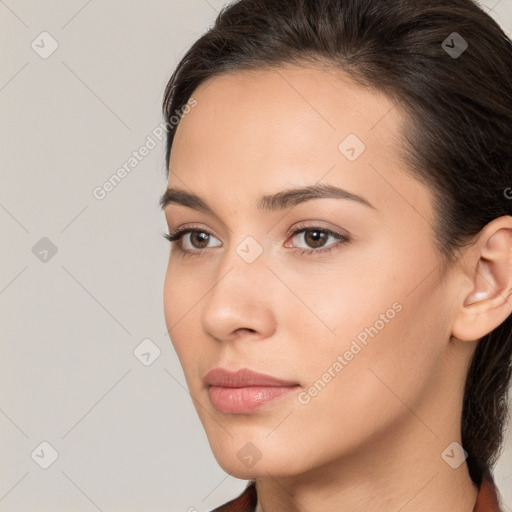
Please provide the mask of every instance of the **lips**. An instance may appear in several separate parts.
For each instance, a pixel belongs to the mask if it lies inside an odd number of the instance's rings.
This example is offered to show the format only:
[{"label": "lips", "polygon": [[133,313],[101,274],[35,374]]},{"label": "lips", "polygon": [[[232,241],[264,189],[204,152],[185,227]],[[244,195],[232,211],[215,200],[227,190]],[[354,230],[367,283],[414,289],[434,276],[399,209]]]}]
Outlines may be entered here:
[{"label": "lips", "polygon": [[295,382],[285,381],[271,376],[255,372],[248,369],[243,369],[233,372],[220,368],[215,368],[207,373],[204,378],[205,384],[212,386],[229,387],[234,388],[256,386],[285,387],[299,385]]},{"label": "lips", "polygon": [[203,380],[208,387],[208,392],[210,400],[216,409],[227,414],[245,414],[253,412],[268,404],[288,395],[292,391],[299,387],[298,383],[284,380],[271,376],[255,372],[248,369],[242,369],[236,372],[231,372],[221,368],[215,368],[206,374]]}]

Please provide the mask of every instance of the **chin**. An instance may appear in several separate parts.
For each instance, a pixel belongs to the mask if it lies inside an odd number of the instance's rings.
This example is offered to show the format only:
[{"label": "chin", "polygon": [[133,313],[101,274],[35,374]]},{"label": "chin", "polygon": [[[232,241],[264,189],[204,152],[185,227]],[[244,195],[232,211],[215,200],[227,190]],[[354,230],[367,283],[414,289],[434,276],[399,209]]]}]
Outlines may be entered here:
[{"label": "chin", "polygon": [[287,477],[302,473],[309,470],[311,466],[303,455],[307,455],[298,453],[296,448],[288,448],[282,445],[277,435],[274,440],[262,440],[260,436],[246,436],[242,438],[235,435],[234,437],[224,436],[222,442],[210,442],[211,447],[215,458],[223,470],[236,478],[247,480],[264,476]]},{"label": "chin", "polygon": [[[268,461],[264,462],[263,458],[252,467],[247,467],[236,458],[221,456],[215,458],[222,469],[227,473],[236,478],[246,480],[254,479],[270,475],[274,477],[288,477],[297,474],[295,471],[286,464],[284,464],[280,461]],[[303,472],[299,470],[298,473]]]}]

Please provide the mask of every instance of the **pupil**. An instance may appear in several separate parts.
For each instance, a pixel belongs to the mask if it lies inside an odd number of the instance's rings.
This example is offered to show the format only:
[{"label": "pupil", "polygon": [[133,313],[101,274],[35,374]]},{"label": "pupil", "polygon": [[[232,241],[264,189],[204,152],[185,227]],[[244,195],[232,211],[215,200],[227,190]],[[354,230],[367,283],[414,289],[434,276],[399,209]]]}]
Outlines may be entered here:
[{"label": "pupil", "polygon": [[312,230],[314,231],[308,231],[308,237],[313,239],[313,241],[311,244],[308,240],[308,244],[312,245],[313,247],[317,247],[321,246],[326,234],[321,231],[317,230]]},{"label": "pupil", "polygon": [[208,240],[209,235],[205,233],[200,232],[196,232],[195,234],[194,232],[195,237],[199,240],[199,244],[198,247],[201,248],[207,246]]}]

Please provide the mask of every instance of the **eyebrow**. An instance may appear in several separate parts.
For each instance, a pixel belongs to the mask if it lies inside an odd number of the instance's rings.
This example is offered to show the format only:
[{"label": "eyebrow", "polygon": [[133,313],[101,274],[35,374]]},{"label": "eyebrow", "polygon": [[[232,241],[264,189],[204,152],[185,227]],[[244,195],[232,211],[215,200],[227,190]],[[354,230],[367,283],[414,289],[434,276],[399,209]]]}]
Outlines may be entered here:
[{"label": "eyebrow", "polygon": [[[346,199],[354,201],[376,210],[376,208],[366,199],[358,195],[332,185],[324,184],[319,184],[297,188],[287,189],[271,195],[262,196],[258,203],[258,210],[262,212],[272,212],[292,207],[309,200],[327,198]],[[177,204],[203,212],[208,214],[215,215],[214,211],[203,199],[196,195],[185,190],[177,188],[168,188],[160,198],[159,203],[162,210],[171,203]]]}]

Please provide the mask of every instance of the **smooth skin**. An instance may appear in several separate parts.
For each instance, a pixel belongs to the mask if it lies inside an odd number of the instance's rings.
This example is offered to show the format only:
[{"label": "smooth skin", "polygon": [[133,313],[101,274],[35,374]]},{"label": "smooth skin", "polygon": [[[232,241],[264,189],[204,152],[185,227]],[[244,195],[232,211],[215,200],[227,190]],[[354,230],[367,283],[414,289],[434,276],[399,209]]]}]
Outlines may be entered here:
[{"label": "smooth skin", "polygon": [[[470,479],[465,461],[454,470],[441,456],[450,443],[459,442],[463,384],[477,340],[501,324],[512,311],[512,216],[501,217],[488,224],[451,270],[445,270],[431,230],[434,220],[431,190],[414,178],[398,156],[403,115],[391,99],[378,92],[356,85],[340,72],[317,67],[282,66],[278,69],[237,72],[210,78],[192,93],[198,104],[180,121],[171,151],[168,187],[198,194],[214,213],[171,202],[164,208],[169,229],[193,226],[195,230],[172,244],[165,282],[164,301],[166,323],[196,408],[217,461],[225,471],[240,479],[256,478],[260,511],[362,511],[472,512],[478,489]],[[224,414],[213,407],[202,377],[215,366],[234,371],[244,367],[300,384],[298,390],[249,414]],[[345,197],[312,199],[274,211],[257,209],[260,197],[314,184],[333,185],[365,199],[372,207]],[[352,341],[398,301],[402,308],[306,405],[299,401],[298,392],[305,392],[350,348]],[[355,134],[367,147],[354,161],[348,160],[338,146],[350,134]],[[251,236],[263,252],[249,264],[236,249]],[[243,446],[262,456],[251,468],[236,455]],[[318,239],[321,228],[347,236],[344,243],[328,234]],[[301,224],[310,229],[291,234]]]}]

